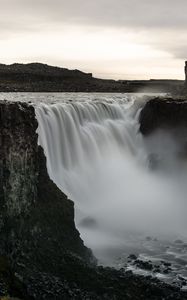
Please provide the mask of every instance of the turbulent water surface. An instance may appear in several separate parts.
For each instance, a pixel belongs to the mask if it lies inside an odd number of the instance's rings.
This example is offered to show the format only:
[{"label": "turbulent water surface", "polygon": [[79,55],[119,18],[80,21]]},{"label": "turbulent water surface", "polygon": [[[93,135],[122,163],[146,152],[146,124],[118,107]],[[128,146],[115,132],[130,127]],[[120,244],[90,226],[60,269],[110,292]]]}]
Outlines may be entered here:
[{"label": "turbulent water surface", "polygon": [[[29,101],[35,105],[38,124],[39,144],[43,146],[47,159],[47,165],[50,176],[53,180],[75,203],[76,215],[76,224],[86,245],[90,247],[101,263],[121,268],[125,267],[139,273],[151,274],[170,282],[176,282],[184,288],[187,275],[186,192],[187,168],[185,158],[180,155],[184,143],[182,136],[179,142],[171,132],[157,131],[148,138],[144,138],[139,131],[139,124],[138,119],[141,109],[145,102],[145,95],[123,94],[57,94],[19,93],[17,94],[2,94],[0,98]],[[136,254],[138,261],[134,257],[128,258],[129,254]]]}]

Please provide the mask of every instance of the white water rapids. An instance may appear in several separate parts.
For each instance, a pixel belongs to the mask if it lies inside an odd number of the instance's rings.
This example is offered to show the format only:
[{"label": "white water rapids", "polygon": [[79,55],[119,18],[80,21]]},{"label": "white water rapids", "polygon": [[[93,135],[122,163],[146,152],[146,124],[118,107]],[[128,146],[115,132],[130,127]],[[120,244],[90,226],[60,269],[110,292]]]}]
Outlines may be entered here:
[{"label": "white water rapids", "polygon": [[[43,147],[47,158],[47,165],[49,174],[52,179],[75,203],[75,210],[76,224],[86,245],[92,249],[98,258],[105,260],[107,254],[101,254],[102,249],[124,248],[126,235],[136,234],[137,241],[141,234],[158,236],[163,235],[180,237],[185,238],[186,218],[186,203],[185,199],[186,191],[186,169],[183,162],[182,167],[175,156],[179,147],[173,137],[166,133],[160,132],[145,140],[140,133],[138,119],[141,108],[141,102],[135,101],[133,97],[121,96],[120,100],[106,101],[102,99],[93,101],[80,101],[67,102],[57,101],[52,104],[41,103],[36,106],[36,112],[38,123],[39,144]],[[161,170],[151,170],[150,165],[150,156],[153,152],[161,158],[164,166]]]}]

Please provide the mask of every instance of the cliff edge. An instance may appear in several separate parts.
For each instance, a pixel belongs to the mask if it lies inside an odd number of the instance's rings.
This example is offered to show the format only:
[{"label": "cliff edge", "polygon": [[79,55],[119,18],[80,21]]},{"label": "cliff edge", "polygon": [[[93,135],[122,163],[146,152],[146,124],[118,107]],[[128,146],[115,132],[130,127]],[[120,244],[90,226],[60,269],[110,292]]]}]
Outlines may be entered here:
[{"label": "cliff edge", "polygon": [[0,216],[0,254],[9,258],[13,268],[26,280],[32,273],[40,270],[54,276],[60,275],[65,268],[70,272],[70,268],[69,260],[83,261],[87,264],[93,263],[94,259],[90,251],[85,247],[75,226],[74,219],[74,206],[72,201],[67,198],[49,178],[46,167],[46,160],[42,149],[37,143],[37,138],[36,130],[38,125],[35,116],[34,108],[24,103],[16,103],[4,101],[0,103],[0,202],[1,207]]},{"label": "cliff edge", "polygon": [[187,128],[187,99],[178,97],[173,98],[167,97],[166,98],[162,97],[156,97],[146,103],[141,112],[139,120],[140,124],[140,130],[142,134],[147,135],[158,129],[162,129],[181,128]]}]

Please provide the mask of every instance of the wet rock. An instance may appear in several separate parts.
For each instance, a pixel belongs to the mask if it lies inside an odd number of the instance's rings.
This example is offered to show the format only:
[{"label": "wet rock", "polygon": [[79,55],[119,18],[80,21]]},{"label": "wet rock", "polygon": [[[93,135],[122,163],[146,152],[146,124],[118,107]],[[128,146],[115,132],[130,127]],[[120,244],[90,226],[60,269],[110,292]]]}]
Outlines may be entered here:
[{"label": "wet rock", "polygon": [[136,259],[133,264],[137,266],[135,267],[137,267],[144,270],[149,270],[149,271],[153,270],[153,266],[151,262],[147,261],[143,261],[138,259]]},{"label": "wet rock", "polygon": [[159,266],[154,266],[153,271],[155,273],[161,273],[161,270]]},{"label": "wet rock", "polygon": [[129,260],[137,260],[137,256],[134,254],[130,254],[128,257]]},{"label": "wet rock", "polygon": [[173,270],[171,268],[167,268],[163,270],[163,274],[168,274]]},{"label": "wet rock", "polygon": [[169,267],[171,266],[171,263],[170,262],[162,261],[161,262],[164,266]]},{"label": "wet rock", "polygon": [[187,284],[187,280],[183,277],[179,275],[178,276],[178,280],[181,282],[182,286],[186,286]]}]

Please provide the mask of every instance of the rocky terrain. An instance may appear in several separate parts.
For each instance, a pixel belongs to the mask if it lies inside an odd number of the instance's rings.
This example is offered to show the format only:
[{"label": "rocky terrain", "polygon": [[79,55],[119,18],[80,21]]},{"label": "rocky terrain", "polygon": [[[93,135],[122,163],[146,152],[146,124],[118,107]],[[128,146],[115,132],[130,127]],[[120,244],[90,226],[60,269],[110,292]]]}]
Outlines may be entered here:
[{"label": "rocky terrain", "polygon": [[16,64],[8,65],[0,64],[0,92],[125,92],[162,92],[169,93],[180,91],[184,84],[184,81],[176,80],[117,80],[119,81],[94,78],[91,73],[85,73],[78,70],[70,70],[62,68],[49,66],[49,65],[38,63],[31,63],[29,64]]},{"label": "rocky terrain", "polygon": [[96,261],[90,250],[85,247],[74,224],[74,209],[73,202],[66,197],[49,178],[46,167],[46,160],[42,149],[37,143],[36,129],[38,125],[35,116],[34,108],[26,103],[1,101],[0,108],[0,197],[0,297],[16,297],[20,299],[41,299],[54,300],[83,299],[134,300],[172,300],[187,300],[187,294],[178,288],[162,283],[158,280],[136,275],[124,269],[118,270],[96,266]]}]

